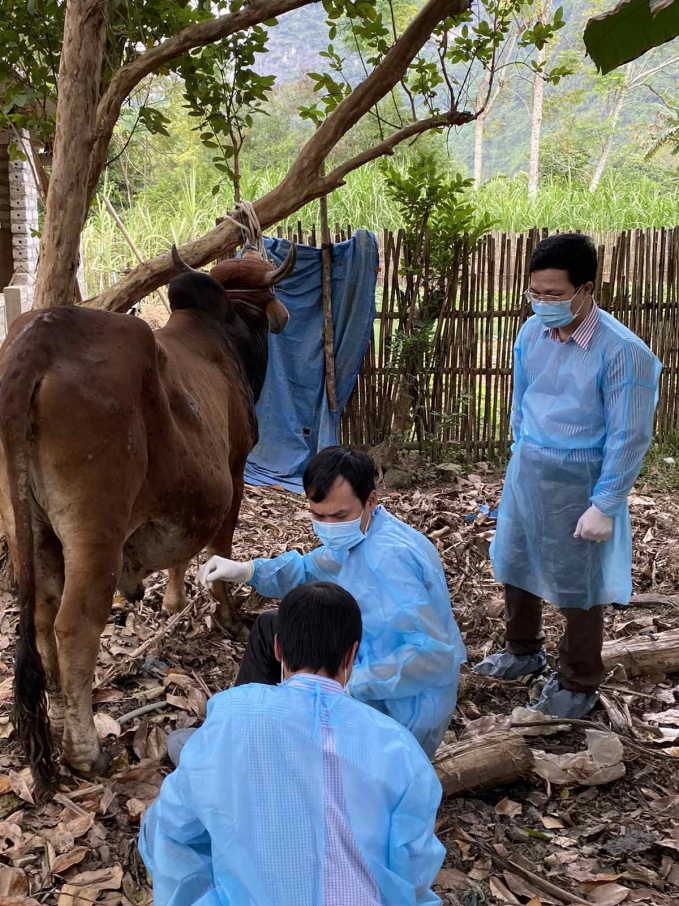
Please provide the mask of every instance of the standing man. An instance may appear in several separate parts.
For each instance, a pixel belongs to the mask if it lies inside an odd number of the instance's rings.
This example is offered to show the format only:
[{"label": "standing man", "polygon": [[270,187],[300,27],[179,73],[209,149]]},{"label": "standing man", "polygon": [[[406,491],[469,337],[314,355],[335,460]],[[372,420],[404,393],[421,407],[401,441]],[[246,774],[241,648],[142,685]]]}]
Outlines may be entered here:
[{"label": "standing man", "polygon": [[152,879],[155,906],[432,906],[441,902],[431,889],[446,852],[433,831],[442,790],[434,769],[410,733],[394,721],[343,694],[361,637],[361,613],[354,598],[335,584],[307,584],[290,592],[280,605],[276,648],[285,681],[278,686],[250,685],[230,689],[210,699],[206,723],[191,735],[181,752],[178,769],[164,780],[158,799],[145,814],[138,846]]},{"label": "standing man", "polygon": [[[452,611],[445,575],[436,548],[428,539],[377,504],[374,464],[367,454],[331,446],[311,459],[302,480],[309,501],[313,528],[323,545],[304,556],[293,550],[275,558],[240,563],[214,556],[204,565],[199,576],[204,585],[218,580],[252,584],[261,595],[277,599],[309,580],[335,582],[355,597],[361,609],[364,633],[349,687],[351,696],[391,716],[411,731],[427,754],[432,756],[442,739],[455,708],[460,666],[466,654]],[[263,613],[254,625],[236,684],[253,683],[276,684],[280,679],[280,666],[273,647],[277,627],[277,611]]]},{"label": "standing man", "polygon": [[576,233],[550,236],[539,244],[530,259],[530,286],[526,294],[535,315],[522,327],[515,348],[512,429],[515,443],[505,482],[491,557],[497,581],[505,585],[506,649],[488,657],[474,668],[478,673],[510,679],[544,670],[546,662],[541,620],[543,598],[560,607],[567,626],[559,647],[559,674],[548,681],[535,708],[547,715],[578,718],[593,709],[604,673],[601,655],[604,624],[603,604],[629,602],[631,595],[631,528],[627,501],[651,441],[661,365],[645,344],[612,316],[598,309],[592,297],[597,269],[597,252],[590,238]]}]

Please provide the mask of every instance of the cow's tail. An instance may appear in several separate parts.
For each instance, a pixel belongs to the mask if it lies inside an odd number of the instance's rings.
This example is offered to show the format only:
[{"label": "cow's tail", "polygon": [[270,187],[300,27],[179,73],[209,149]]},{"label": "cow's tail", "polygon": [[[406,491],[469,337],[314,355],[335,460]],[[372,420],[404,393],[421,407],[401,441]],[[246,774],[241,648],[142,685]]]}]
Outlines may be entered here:
[{"label": "cow's tail", "polygon": [[45,670],[37,647],[35,625],[36,589],[33,530],[31,505],[32,495],[29,478],[33,400],[40,384],[46,363],[37,361],[42,357],[14,353],[8,363],[0,388],[0,434],[4,448],[15,527],[16,562],[20,610],[19,641],[14,674],[14,724],[18,739],[28,760],[35,782],[36,795],[41,798],[49,794],[55,786],[57,774],[53,757],[47,702]]}]

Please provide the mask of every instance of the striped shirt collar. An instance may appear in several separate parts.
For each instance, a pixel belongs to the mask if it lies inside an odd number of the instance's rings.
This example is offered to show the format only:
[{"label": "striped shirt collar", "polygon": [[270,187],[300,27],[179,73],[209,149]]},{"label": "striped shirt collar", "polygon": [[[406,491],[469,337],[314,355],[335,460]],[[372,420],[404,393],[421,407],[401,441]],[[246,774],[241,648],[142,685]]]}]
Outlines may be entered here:
[{"label": "striped shirt collar", "polygon": [[[566,342],[574,341],[577,344],[584,350],[588,349],[598,322],[599,314],[599,310],[595,302],[593,301],[591,310],[585,319],[572,334]],[[559,342],[563,342],[561,339],[558,328],[545,328],[545,333],[548,333],[551,340]]]},{"label": "striped shirt collar", "polygon": [[322,693],[334,692],[335,693],[343,693],[343,687],[340,683],[332,679],[315,674],[300,673],[294,675],[286,680],[284,684],[300,688],[315,689],[318,684]]}]

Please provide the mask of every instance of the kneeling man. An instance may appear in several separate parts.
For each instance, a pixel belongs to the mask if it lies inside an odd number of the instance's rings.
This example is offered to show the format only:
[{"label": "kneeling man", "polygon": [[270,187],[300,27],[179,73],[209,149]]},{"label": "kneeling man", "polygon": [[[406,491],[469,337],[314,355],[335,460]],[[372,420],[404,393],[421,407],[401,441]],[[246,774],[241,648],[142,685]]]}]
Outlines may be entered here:
[{"label": "kneeling man", "polygon": [[[362,614],[363,636],[350,686],[350,695],[393,717],[410,730],[431,758],[441,741],[455,708],[460,666],[465,660],[465,649],[453,615],[444,571],[436,548],[427,538],[377,504],[374,463],[367,454],[333,446],[312,457],[302,479],[309,502],[314,531],[323,545],[304,556],[293,550],[275,558],[240,563],[213,556],[201,570],[200,578],[205,584],[218,580],[250,583],[263,597],[280,598],[304,581],[333,581],[351,593],[358,602]],[[277,625],[276,610],[263,614],[255,624],[236,684],[279,682],[279,667],[272,645]]]},{"label": "kneeling man", "polygon": [[398,906],[440,903],[430,888],[443,861],[444,849],[433,832],[442,790],[433,768],[412,735],[396,722],[344,694],[361,638],[361,613],[354,598],[336,585],[320,583],[300,586],[285,597],[279,609],[275,651],[281,661],[284,680],[279,686],[252,684],[228,690],[210,699],[207,721],[190,738],[182,750],[177,770],[164,781],[159,797],[146,813],[138,846],[153,880],[155,906],[317,906]]}]

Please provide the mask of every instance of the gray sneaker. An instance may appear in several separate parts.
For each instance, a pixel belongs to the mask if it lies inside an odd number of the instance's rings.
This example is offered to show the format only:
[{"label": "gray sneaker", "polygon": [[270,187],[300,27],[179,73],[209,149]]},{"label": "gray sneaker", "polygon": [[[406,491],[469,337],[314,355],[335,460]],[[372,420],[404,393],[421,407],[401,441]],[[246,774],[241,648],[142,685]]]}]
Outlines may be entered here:
[{"label": "gray sneaker", "polygon": [[178,767],[182,750],[189,738],[196,732],[197,728],[186,728],[173,731],[167,738],[167,748],[168,756],[175,767]]},{"label": "gray sneaker", "polygon": [[511,654],[504,649],[488,656],[472,668],[473,672],[483,675],[503,679],[512,680],[520,677],[543,672],[547,668],[546,650],[543,648],[534,654],[519,656]]},{"label": "gray sneaker", "polygon": [[597,693],[587,693],[570,691],[559,687],[558,677],[554,676],[546,684],[537,703],[528,709],[532,711],[538,711],[548,716],[564,718],[579,719],[584,717],[591,712],[597,702],[599,697]]}]

